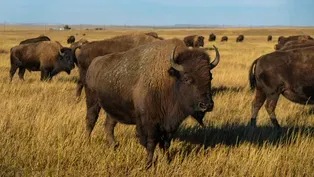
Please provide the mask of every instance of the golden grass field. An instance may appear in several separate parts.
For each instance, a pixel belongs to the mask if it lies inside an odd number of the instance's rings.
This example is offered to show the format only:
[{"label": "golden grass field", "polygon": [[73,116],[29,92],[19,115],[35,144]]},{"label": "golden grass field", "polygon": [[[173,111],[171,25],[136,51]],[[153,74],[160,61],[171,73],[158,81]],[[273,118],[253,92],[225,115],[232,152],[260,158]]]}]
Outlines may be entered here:
[{"label": "golden grass field", "polygon": [[[148,171],[142,170],[146,163],[146,150],[140,145],[135,136],[135,126],[130,126],[119,124],[116,128],[116,137],[121,145],[115,150],[106,143],[102,125],[106,117],[102,112],[94,130],[91,143],[85,143],[85,94],[77,104],[75,97],[75,90],[78,73],[77,67],[70,75],[63,73],[58,75],[50,82],[40,82],[40,72],[26,72],[24,81],[20,81],[16,73],[12,83],[9,83],[9,54],[0,54],[0,176],[151,176],[227,176],[314,176],[314,117],[309,106],[295,104],[281,97],[277,109],[278,119],[283,128],[283,133],[279,135],[273,129],[264,107],[260,111],[257,128],[253,130],[247,126],[251,115],[250,107],[254,93],[249,91],[248,72],[251,63],[260,56],[273,51],[273,47],[279,35],[314,34],[314,28],[286,28],[254,29],[237,28],[233,29],[179,29],[153,30],[166,39],[177,37],[183,39],[185,35],[198,34],[206,36],[206,48],[214,44],[219,48],[221,56],[221,62],[213,71],[213,84],[215,107],[213,112],[206,114],[205,120],[206,128],[202,129],[194,120],[187,118],[178,130],[169,150],[174,158],[172,162],[168,165],[166,156],[157,148],[155,154],[156,164]],[[7,27],[6,32],[0,32],[0,48],[7,51],[22,40],[44,34],[66,46],[67,36],[78,33],[77,40],[81,39],[83,32],[87,40],[99,40],[123,34],[134,32],[134,30],[112,29],[101,31],[46,31],[41,28],[27,28]],[[207,35],[212,32],[217,33],[218,41],[209,44]],[[235,37],[240,34],[245,34],[245,42],[236,44]],[[222,35],[228,35],[230,40],[226,43],[219,42]],[[273,34],[273,42],[267,42],[267,34]],[[214,56],[213,51],[209,53]],[[146,32],[152,30],[142,30]]]}]

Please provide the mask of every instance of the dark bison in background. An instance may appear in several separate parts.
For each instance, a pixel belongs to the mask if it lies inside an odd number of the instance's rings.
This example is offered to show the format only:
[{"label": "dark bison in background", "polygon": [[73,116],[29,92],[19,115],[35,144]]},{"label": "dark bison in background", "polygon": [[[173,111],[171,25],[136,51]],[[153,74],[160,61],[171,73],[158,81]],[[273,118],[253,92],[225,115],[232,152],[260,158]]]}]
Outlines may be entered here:
[{"label": "dark bison in background", "polygon": [[244,38],[244,35],[240,35],[236,38],[236,42],[243,42]]},{"label": "dark bison in background", "polygon": [[216,35],[212,33],[209,35],[209,37],[208,41],[215,41],[216,39]]},{"label": "dark bison in background", "polygon": [[223,36],[221,39],[221,42],[227,42],[228,41],[228,37],[227,36]]},{"label": "dark bison in background", "polygon": [[202,36],[196,35],[192,35],[190,36],[186,36],[184,39],[184,41],[187,47],[196,47],[194,48],[204,47],[204,37]]},{"label": "dark bison in background", "polygon": [[136,128],[137,136],[141,145],[145,146],[147,153],[147,169],[152,165],[153,156],[156,145],[168,153],[172,137],[181,123],[190,115],[199,120],[202,120],[206,112],[211,112],[214,106],[211,91],[211,83],[212,77],[211,70],[216,67],[219,62],[219,53],[216,47],[216,59],[210,63],[210,58],[204,49],[190,49],[186,47],[184,42],[178,39],[170,39],[151,43],[123,52],[98,57],[93,60],[88,69],[86,76],[86,98],[87,108],[86,119],[87,137],[89,137],[97,120],[101,107],[106,111],[105,131],[108,135],[110,144],[115,143],[114,134],[114,127],[118,121],[125,124],[135,124]]},{"label": "dark bison in background", "polygon": [[255,97],[252,103],[252,110],[251,125],[256,127],[256,119],[259,111],[266,100],[265,107],[274,126],[280,130],[280,126],[276,118],[275,110],[279,97],[281,94],[290,101],[301,104],[313,104],[314,102],[314,47],[308,47],[306,48],[301,48],[282,51],[276,51],[262,56],[254,61],[250,69],[249,76],[251,89],[255,89]]},{"label": "dark bison in background", "polygon": [[298,41],[313,40],[313,38],[311,36],[307,35],[296,35],[298,36],[294,36],[284,37],[282,36],[278,38],[278,44],[274,46],[275,50],[280,50],[287,42],[292,41]]},{"label": "dark bison in background", "polygon": [[71,48],[62,47],[60,43],[56,42],[48,41],[43,41],[43,42],[24,44],[16,46],[11,49],[10,61],[11,63],[10,76],[10,81],[11,81],[17,69],[19,69],[18,75],[21,80],[24,80],[24,74],[26,69],[29,71],[41,71],[41,80],[49,80],[55,75],[62,71],[66,71],[69,75],[74,66],[74,62],[72,58],[73,54]]},{"label": "dark bison in background", "polygon": [[72,35],[68,37],[67,42],[69,44],[71,44],[75,42],[75,37]]},{"label": "dark bison in background", "polygon": [[272,36],[270,34],[267,38],[268,43],[270,41],[272,41]]},{"label": "dark bison in background", "polygon": [[159,41],[160,39],[142,33],[140,34],[132,34],[119,36],[104,40],[90,42],[75,49],[75,56],[74,60],[78,62],[77,63],[79,70],[80,78],[78,82],[77,88],[76,95],[78,98],[81,94],[81,92],[85,84],[85,77],[87,69],[91,62],[95,57],[118,52],[126,51],[135,47],[152,42],[157,40]]},{"label": "dark bison in background", "polygon": [[281,51],[294,49],[308,47],[314,46],[314,40],[297,40],[295,41],[290,41],[286,43],[285,44],[285,45],[280,48]]},{"label": "dark bison in background", "polygon": [[20,44],[24,44],[35,43],[43,41],[51,41],[49,37],[42,35],[41,36],[34,38],[27,39],[23,41],[20,42]]}]

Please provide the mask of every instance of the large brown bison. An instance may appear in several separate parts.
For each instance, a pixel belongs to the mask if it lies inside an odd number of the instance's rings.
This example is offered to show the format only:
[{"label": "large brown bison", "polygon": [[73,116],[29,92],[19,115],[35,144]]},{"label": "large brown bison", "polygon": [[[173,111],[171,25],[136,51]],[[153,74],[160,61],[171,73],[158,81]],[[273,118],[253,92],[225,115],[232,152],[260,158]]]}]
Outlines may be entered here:
[{"label": "large brown bison", "polygon": [[75,37],[72,35],[68,37],[67,42],[69,44],[71,44],[75,42]]},{"label": "large brown bison", "polygon": [[221,42],[227,42],[228,41],[228,37],[227,36],[223,36],[221,39]]},{"label": "large brown bison", "polygon": [[196,47],[196,48],[200,47],[204,47],[204,38],[205,37],[196,35],[192,35],[190,36],[186,36],[184,39],[184,41],[187,47]]},{"label": "large brown bison", "polygon": [[77,60],[77,62],[79,70],[80,77],[78,82],[76,95],[79,97],[84,86],[85,82],[85,77],[87,69],[91,62],[95,57],[118,52],[126,51],[132,48],[158,40],[159,41],[160,39],[147,35],[140,33],[142,34],[132,34],[119,36],[104,40],[100,41],[94,41],[86,44],[79,47],[75,50],[75,60]]},{"label": "large brown bison", "polygon": [[274,126],[280,130],[280,126],[276,118],[275,110],[278,99],[281,94],[288,99],[293,102],[301,104],[313,104],[314,102],[314,47],[308,47],[306,48],[301,48],[283,51],[276,51],[262,56],[254,61],[250,69],[249,78],[251,89],[255,89],[255,97],[252,103],[252,110],[251,125],[256,127],[256,120],[259,110],[266,100],[265,107]]},{"label": "large brown bison", "polygon": [[290,41],[286,43],[284,43],[286,44],[279,49],[282,51],[294,49],[308,47],[314,46],[314,40],[298,40],[294,41]]},{"label": "large brown bison", "polygon": [[267,38],[268,43],[270,41],[272,41],[272,35],[269,35]]},{"label": "large brown bison", "polygon": [[209,37],[208,41],[211,41],[209,42],[214,41],[216,40],[216,35],[212,33],[209,35]]},{"label": "large brown bison", "polygon": [[236,38],[236,42],[243,42],[244,38],[244,35],[240,35]]},{"label": "large brown bison", "polygon": [[301,41],[308,40],[312,40],[314,39],[310,36],[306,35],[297,35],[299,36],[295,36],[283,37],[284,36],[279,37],[278,42],[278,44],[274,46],[275,50],[280,50],[287,42],[292,41]]},{"label": "large brown bison", "polygon": [[24,81],[24,74],[26,69],[30,71],[41,71],[41,80],[49,80],[55,75],[62,71],[66,71],[69,75],[74,66],[74,62],[72,56],[72,51],[70,48],[62,47],[60,43],[56,42],[48,41],[43,41],[43,42],[24,44],[16,46],[11,49],[11,54],[10,59],[11,63],[10,76],[10,81],[11,81],[17,69],[19,68],[19,72],[18,74],[20,79]]},{"label": "large brown bison", "polygon": [[126,124],[136,124],[136,131],[141,145],[146,148],[148,161],[147,167],[151,166],[155,148],[157,144],[164,150],[168,150],[173,135],[182,121],[190,115],[200,120],[204,117],[205,113],[212,111],[214,105],[211,92],[211,83],[212,77],[211,70],[216,67],[219,62],[219,53],[216,47],[216,59],[210,63],[210,59],[207,53],[202,49],[190,49],[186,47],[184,42],[178,39],[173,39],[161,41],[153,42],[125,52],[116,53],[95,58],[88,69],[86,77],[86,98],[87,108],[86,121],[87,135],[89,137],[98,118],[100,109],[103,108],[107,114],[105,125],[105,130],[109,135],[109,142],[114,143],[113,129],[117,121]]},{"label": "large brown bison", "polygon": [[20,42],[20,44],[36,43],[38,42],[45,41],[51,41],[49,37],[42,35],[41,36],[34,38],[27,39],[23,41]]}]

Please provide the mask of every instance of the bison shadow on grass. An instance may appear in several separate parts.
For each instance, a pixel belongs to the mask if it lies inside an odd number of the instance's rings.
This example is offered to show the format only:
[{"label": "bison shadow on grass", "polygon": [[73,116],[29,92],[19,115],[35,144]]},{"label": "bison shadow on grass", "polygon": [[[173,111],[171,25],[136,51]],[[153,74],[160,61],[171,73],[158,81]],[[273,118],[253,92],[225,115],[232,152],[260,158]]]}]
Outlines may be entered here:
[{"label": "bison shadow on grass", "polygon": [[217,145],[221,144],[229,146],[236,146],[246,142],[258,145],[259,146],[263,146],[264,142],[275,146],[277,145],[292,144],[296,143],[297,139],[296,136],[310,136],[314,137],[314,127],[297,126],[293,127],[287,126],[288,127],[283,127],[281,132],[276,131],[272,126],[262,126],[254,128],[248,127],[247,125],[227,124],[220,128],[209,126],[204,127],[206,128],[201,128],[197,126],[193,127],[183,127],[178,130],[176,134],[174,139],[176,139],[196,145],[201,145],[205,148],[214,147]]}]

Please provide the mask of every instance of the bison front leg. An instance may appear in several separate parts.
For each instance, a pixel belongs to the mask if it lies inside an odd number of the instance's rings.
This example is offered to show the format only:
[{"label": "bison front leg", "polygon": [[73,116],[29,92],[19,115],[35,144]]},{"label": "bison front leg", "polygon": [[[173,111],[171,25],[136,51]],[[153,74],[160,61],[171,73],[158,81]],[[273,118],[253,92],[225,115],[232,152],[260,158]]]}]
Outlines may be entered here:
[{"label": "bison front leg", "polygon": [[172,159],[170,155],[169,149],[171,144],[172,136],[172,134],[170,133],[164,133],[164,135],[160,138],[159,142],[159,146],[163,151],[166,154],[168,162],[170,162]]},{"label": "bison front leg", "polygon": [[258,113],[260,109],[264,103],[266,99],[266,96],[264,92],[258,89],[256,89],[255,97],[252,103],[252,110],[251,123],[250,123],[252,127],[256,127],[256,121]]},{"label": "bison front leg", "polygon": [[277,130],[280,130],[281,128],[278,122],[276,117],[275,110],[279,97],[279,94],[275,94],[277,95],[274,95],[267,97],[265,107],[267,111],[272,123]]},{"label": "bison front leg", "polygon": [[77,83],[76,92],[76,97],[79,98],[81,94],[82,90],[84,86],[86,73],[87,72],[83,71],[83,69],[79,67],[79,79]]},{"label": "bison front leg", "polygon": [[147,154],[147,160],[146,169],[149,169],[152,165],[153,158],[155,149],[158,141],[156,140],[156,136],[157,130],[153,127],[150,125],[143,125],[141,122],[141,120],[137,120],[136,125],[136,127],[137,135],[140,141],[140,144],[144,146],[146,148]]},{"label": "bison front leg", "polygon": [[114,129],[117,123],[117,121],[115,120],[107,113],[106,119],[104,125],[104,130],[107,136],[107,137],[109,144],[115,146],[113,147],[117,147],[118,145],[118,144],[115,140],[114,133]]}]

